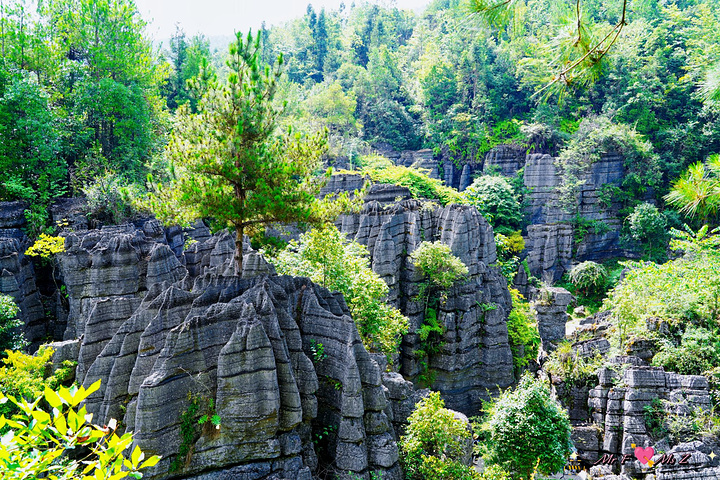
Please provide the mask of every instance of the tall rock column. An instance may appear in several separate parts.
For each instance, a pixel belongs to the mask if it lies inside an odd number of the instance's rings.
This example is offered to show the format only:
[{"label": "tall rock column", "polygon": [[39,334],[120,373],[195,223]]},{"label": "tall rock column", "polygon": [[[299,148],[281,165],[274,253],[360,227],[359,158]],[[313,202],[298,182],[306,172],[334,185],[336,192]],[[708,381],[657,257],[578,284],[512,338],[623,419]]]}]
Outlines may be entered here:
[{"label": "tall rock column", "polygon": [[538,329],[541,340],[541,346],[543,352],[549,353],[556,349],[559,342],[565,339],[565,327],[568,318],[567,311],[567,307],[573,300],[573,296],[566,289],[555,287],[548,287],[541,289],[537,297],[533,302],[533,306],[536,313]]}]

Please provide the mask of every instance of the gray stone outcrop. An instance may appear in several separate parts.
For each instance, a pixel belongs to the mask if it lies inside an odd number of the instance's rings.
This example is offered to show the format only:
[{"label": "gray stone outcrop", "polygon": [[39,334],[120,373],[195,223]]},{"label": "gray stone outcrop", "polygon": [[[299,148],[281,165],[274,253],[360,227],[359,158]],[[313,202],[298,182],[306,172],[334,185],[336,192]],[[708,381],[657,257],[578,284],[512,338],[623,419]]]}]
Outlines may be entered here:
[{"label": "gray stone outcrop", "polygon": [[476,412],[487,395],[513,383],[512,356],[508,342],[506,319],[511,307],[511,301],[505,280],[491,264],[497,260],[492,229],[474,207],[453,205],[441,208],[416,200],[406,200],[389,206],[370,201],[359,214],[341,216],[337,225],[350,239],[366,246],[370,253],[372,269],[389,285],[388,299],[410,318],[410,332],[404,338],[401,350],[401,373],[410,379],[417,379],[420,374],[420,360],[415,353],[419,346],[418,330],[424,320],[424,304],[417,299],[419,284],[422,280],[408,256],[423,241],[443,241],[469,267],[468,279],[449,290],[447,299],[439,309],[438,318],[445,329],[440,352],[430,358],[429,364],[435,376],[431,386],[442,393],[448,407],[469,414]]},{"label": "gray stone outcrop", "polygon": [[[666,372],[660,367],[641,366],[638,359],[629,357],[623,373],[618,373],[615,369],[604,367],[598,371],[599,385],[590,391],[588,402],[593,422],[603,430],[603,440],[598,452],[588,450],[584,453],[590,459],[606,453],[621,456],[625,454],[633,455],[634,446],[645,447],[653,446],[658,450],[666,450],[665,453],[688,448],[687,444],[677,446],[672,450],[658,446],[647,429],[645,418],[645,407],[651,405],[654,400],[659,399],[666,410],[679,415],[690,415],[693,410],[697,408],[707,411],[712,407],[707,379],[701,376],[683,375]],[[713,463],[703,457],[699,462],[692,461],[690,466],[678,470],[676,465],[673,471],[692,471],[696,476],[672,476],[668,473],[662,473],[662,467],[656,478],[709,478],[696,472],[698,470],[717,466],[717,462]],[[633,457],[633,461],[626,463],[623,467],[623,472],[633,477],[648,469]],[[702,450],[700,441],[693,445],[693,455],[699,459],[700,455],[694,452]],[[672,465],[667,465],[669,471]]]},{"label": "gray stone outcrop", "polygon": [[532,303],[533,308],[536,313],[538,330],[541,341],[541,347],[543,351],[549,353],[556,349],[559,342],[565,339],[566,329],[566,324],[568,320],[567,309],[568,305],[574,300],[573,296],[566,289],[558,287],[543,287],[535,297]]},{"label": "gray stone outcrop", "polygon": [[[196,241],[178,256],[171,247],[181,241],[153,222],[68,233],[59,265],[69,294],[70,312],[65,342],[55,343],[57,362],[72,358],[78,360],[77,379],[86,386],[100,379],[102,387],[85,402],[99,423],[118,417],[144,451],[163,455],[163,461],[149,473],[149,478],[166,478],[180,446],[181,415],[188,407],[192,395],[206,408],[211,400],[221,420],[221,428],[198,428],[190,456],[178,460],[181,469],[171,474],[194,478],[226,478],[311,480],[319,469],[330,469],[343,476],[353,473],[364,479],[373,471],[388,479],[400,479],[397,440],[391,417],[395,403],[410,411],[419,397],[413,392],[399,400],[390,400],[379,367],[364,348],[342,297],[319,287],[306,279],[271,276],[273,269],[254,251],[245,252],[243,279],[237,278],[233,261],[234,237],[226,232],[210,236],[202,224],[185,234]],[[323,344],[324,356],[314,358],[312,345]]]},{"label": "gray stone outcrop", "polygon": [[11,296],[20,308],[19,317],[24,323],[23,332],[26,338],[31,340],[42,337],[49,331],[45,321],[45,314],[41,299],[40,293],[36,285],[33,265],[25,255],[26,244],[20,237],[0,237],[0,294]]},{"label": "gray stone outcrop", "polygon": [[[165,455],[153,476],[163,476],[179,448],[180,413],[188,407],[188,393],[213,400],[222,422],[221,429],[204,431],[195,443],[193,453],[182,472],[188,474],[221,467],[261,469],[271,459],[272,469],[281,469],[287,479],[308,478],[319,462],[328,462],[341,473],[382,472],[384,478],[399,478],[397,446],[391,424],[385,412],[388,406],[379,368],[365,350],[342,298],[305,280],[288,277],[257,277],[249,279],[222,276],[212,271],[195,279],[190,291],[174,286],[152,289],[134,314],[121,325],[87,372],[85,384],[103,378],[104,387],[87,401],[88,409],[103,419],[123,414],[128,429],[135,431],[136,442],[144,449]],[[313,441],[318,429],[329,432],[319,459]],[[325,358],[313,358],[311,344],[323,343]]]}]

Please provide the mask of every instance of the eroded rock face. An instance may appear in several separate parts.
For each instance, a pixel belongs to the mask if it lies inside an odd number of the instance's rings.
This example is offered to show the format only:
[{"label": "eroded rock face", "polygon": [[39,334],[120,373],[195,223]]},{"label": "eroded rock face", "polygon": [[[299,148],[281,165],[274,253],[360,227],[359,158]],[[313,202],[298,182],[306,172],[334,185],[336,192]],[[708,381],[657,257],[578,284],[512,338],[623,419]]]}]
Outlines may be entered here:
[{"label": "eroded rock face", "polygon": [[[102,387],[86,401],[97,422],[121,419],[143,450],[164,456],[162,461],[150,474],[150,478],[183,477],[311,480],[318,468],[335,470],[342,476],[352,472],[363,478],[376,471],[386,479],[401,479],[396,436],[388,413],[392,411],[378,366],[365,350],[342,297],[321,288],[306,279],[274,276],[272,268],[255,251],[244,254],[244,279],[237,277],[233,261],[234,238],[228,234],[210,235],[200,226],[189,234],[198,240],[177,256],[171,246],[178,242],[154,222],[137,227],[130,225],[69,234],[59,262],[69,295],[70,316],[65,338],[81,337],[79,342],[63,342],[58,362],[72,356],[78,359],[77,379],[86,386],[100,379]],[[181,445],[181,414],[189,408],[191,395],[206,409],[211,400],[222,426],[198,429],[191,456],[176,461],[177,471],[168,473]],[[313,355],[318,344],[322,344],[324,356]]]},{"label": "eroded rock face", "polygon": [[[607,367],[601,368],[598,373],[599,385],[590,391],[588,403],[593,422],[603,430],[602,443],[584,442],[585,448],[597,445],[598,451],[581,450],[581,458],[593,459],[607,453],[619,457],[627,453],[633,459],[622,466],[622,472],[634,478],[644,478],[646,469],[633,456],[634,446],[645,447],[654,447],[656,451],[674,455],[674,462],[659,466],[654,473],[658,479],[713,478],[717,471],[718,461],[708,457],[713,446],[697,441],[670,447],[665,441],[655,444],[646,424],[645,409],[656,399],[663,401],[664,408],[680,416],[689,415],[697,408],[707,412],[712,406],[707,379],[701,376],[683,375],[666,372],[660,367],[641,366],[643,362],[635,357],[617,359],[628,365],[622,375]],[[688,465],[679,465],[680,453],[688,453]],[[661,453],[652,458],[656,464],[660,464]]]},{"label": "eroded rock face", "polygon": [[564,288],[554,287],[543,287],[533,302],[533,307],[536,313],[538,332],[541,339],[541,348],[543,352],[549,353],[553,351],[557,348],[559,342],[565,339],[566,328],[566,324],[568,320],[567,307],[574,299],[571,293]]},{"label": "eroded rock face", "polygon": [[10,295],[20,307],[19,319],[23,320],[25,337],[31,340],[42,337],[47,333],[48,327],[44,321],[45,316],[40,294],[36,286],[33,266],[24,254],[25,244],[18,238],[0,236],[0,294]]},{"label": "eroded rock face", "polygon": [[[124,421],[142,448],[165,456],[152,475],[163,476],[176,456],[180,442],[180,413],[188,408],[188,393],[214,402],[222,423],[220,430],[205,429],[194,445],[194,452],[182,471],[186,474],[240,465],[244,468],[289,479],[308,478],[318,463],[312,431],[327,430],[326,443],[322,444],[321,461],[330,462],[341,472],[383,472],[383,478],[399,478],[397,447],[390,422],[385,413],[388,404],[381,382],[380,369],[366,352],[342,299],[304,279],[277,276],[246,279],[217,275],[214,271],[196,278],[190,291],[175,285],[165,289],[153,288],[134,314],[123,323],[88,370],[84,384],[103,378],[103,387],[87,401],[88,409],[105,421],[125,411]],[[311,348],[322,343],[325,358],[314,358]],[[267,478],[259,474],[248,478]]]},{"label": "eroded rock face", "polygon": [[[559,190],[564,174],[555,157],[540,153],[527,153],[522,148],[509,145],[500,145],[487,152],[483,166],[483,172],[496,167],[505,176],[514,177],[520,169],[524,167],[524,185],[529,190],[527,210],[530,225],[526,234],[527,263],[532,274],[537,277],[549,276],[556,282],[572,267],[573,261],[600,260],[618,256],[623,253],[619,243],[622,220],[619,216],[620,202],[605,190],[611,186],[620,186],[625,174],[624,159],[614,152],[607,152],[597,161],[588,166],[579,176],[579,185],[574,208],[563,208]],[[594,224],[587,234],[575,245],[575,239],[579,232],[575,220],[577,215]]]},{"label": "eroded rock face", "polygon": [[416,200],[406,200],[386,207],[372,201],[367,203],[360,214],[342,216],[338,222],[339,228],[351,239],[366,246],[370,252],[372,269],[390,286],[389,299],[410,318],[410,333],[404,337],[401,354],[401,372],[409,378],[417,379],[421,373],[420,359],[414,352],[421,346],[417,332],[424,319],[424,304],[417,299],[420,278],[408,256],[423,241],[441,240],[469,267],[468,281],[449,290],[447,299],[439,309],[438,318],[446,330],[440,352],[432,356],[429,363],[434,376],[432,387],[442,393],[448,408],[474,415],[488,394],[513,383],[512,357],[508,341],[506,319],[511,307],[511,300],[505,280],[495,268],[488,266],[497,260],[492,229],[474,207],[454,205],[442,208],[425,204]]}]

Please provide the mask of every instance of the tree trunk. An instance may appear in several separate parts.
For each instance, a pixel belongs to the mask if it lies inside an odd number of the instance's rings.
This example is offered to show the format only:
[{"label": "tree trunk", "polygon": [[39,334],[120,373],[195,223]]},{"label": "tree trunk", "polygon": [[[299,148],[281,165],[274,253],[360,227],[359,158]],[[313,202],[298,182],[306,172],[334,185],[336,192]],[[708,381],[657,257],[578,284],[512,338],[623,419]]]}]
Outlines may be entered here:
[{"label": "tree trunk", "polygon": [[244,227],[240,226],[236,228],[236,235],[235,244],[236,248],[235,253],[235,258],[234,258],[237,268],[238,276],[242,277],[243,259],[243,247]]}]

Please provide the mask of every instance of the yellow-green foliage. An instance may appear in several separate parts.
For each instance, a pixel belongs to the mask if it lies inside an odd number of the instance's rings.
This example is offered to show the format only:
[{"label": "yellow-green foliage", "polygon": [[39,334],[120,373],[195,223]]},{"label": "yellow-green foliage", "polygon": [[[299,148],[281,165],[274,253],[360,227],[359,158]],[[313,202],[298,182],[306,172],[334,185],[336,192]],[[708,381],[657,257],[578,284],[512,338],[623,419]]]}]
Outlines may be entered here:
[{"label": "yellow-green foliage", "polygon": [[457,257],[453,255],[449,246],[439,241],[434,242],[423,242],[411,253],[410,257],[416,267],[427,279],[434,286],[441,289],[446,289],[450,287],[457,281],[468,274],[468,267]]},{"label": "yellow-green foliage", "polygon": [[400,440],[401,458],[408,480],[478,480],[482,478],[472,467],[468,467],[459,462],[464,452],[464,447],[472,435],[465,423],[455,417],[452,411],[448,410],[438,392],[431,392],[427,397],[420,401],[409,418],[406,434]]},{"label": "yellow-green foliage", "polygon": [[572,349],[572,345],[569,342],[565,341],[559,344],[556,350],[551,353],[544,366],[544,370],[550,374],[553,378],[561,380],[571,385],[584,386],[594,386],[596,383],[596,375],[597,371],[602,365],[602,357],[598,354],[594,357],[583,357],[579,355]]},{"label": "yellow-green foliage", "polygon": [[36,256],[46,261],[48,261],[52,259],[54,255],[65,251],[64,244],[64,238],[57,236],[51,236],[41,233],[37,241],[30,247],[26,250],[25,255],[32,256]]},{"label": "yellow-green foliage", "polygon": [[[7,357],[2,360],[4,365],[0,370],[0,394],[21,398],[32,399],[41,395],[45,388],[55,389],[63,382],[74,374],[74,365],[68,362],[60,369],[53,373],[50,362],[53,354],[53,348],[42,346],[34,356],[18,351],[6,350]],[[15,406],[11,403],[4,403],[0,408],[0,414],[10,414]]]},{"label": "yellow-green foliage", "polygon": [[[40,478],[48,478],[54,480],[119,480],[129,478],[142,478],[139,470],[156,465],[161,457],[153,456],[145,460],[145,455],[137,445],[128,457],[124,452],[134,443],[131,432],[118,437],[115,432],[116,421],[112,420],[107,427],[92,424],[92,415],[87,412],[85,406],[78,408],[79,404],[100,387],[99,380],[87,389],[74,387],[70,388],[61,387],[56,391],[46,386],[35,402],[12,396],[0,395],[0,404],[11,403],[18,412],[10,419],[3,414],[0,418],[0,429],[10,428],[0,443],[0,468],[3,480],[22,480]],[[81,448],[88,448],[91,454],[81,460],[68,458],[67,453],[76,451]],[[48,404],[52,411],[45,411],[44,404]]]},{"label": "yellow-green foliage", "polygon": [[406,333],[408,328],[408,319],[398,310],[385,302],[389,286],[370,268],[367,248],[355,242],[348,242],[342,233],[333,225],[322,229],[316,229],[302,235],[299,242],[292,242],[274,258],[270,258],[277,268],[278,273],[296,276],[305,276],[332,290],[336,290],[343,294],[366,348],[389,354],[397,352],[402,335]]},{"label": "yellow-green foliage", "polygon": [[379,155],[375,154],[362,157],[360,161],[363,166],[361,173],[369,176],[374,182],[394,184],[407,187],[414,198],[437,199],[444,205],[455,203],[459,203],[462,197],[458,191],[445,185],[441,180],[429,178],[429,169],[415,168],[394,165],[391,161]]},{"label": "yellow-green foliage", "polygon": [[496,247],[499,255],[509,256],[516,255],[523,251],[525,247],[525,242],[520,230],[511,232],[509,235],[504,235],[500,233],[495,233]]}]

